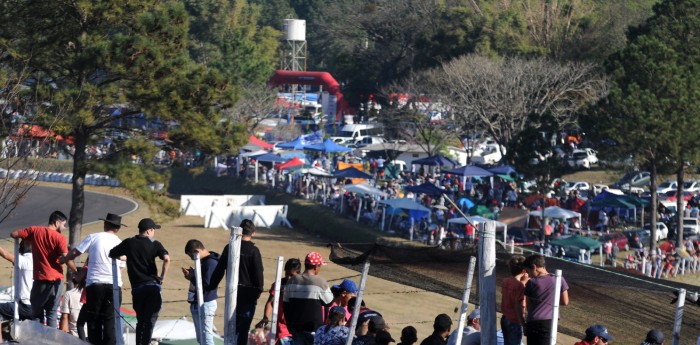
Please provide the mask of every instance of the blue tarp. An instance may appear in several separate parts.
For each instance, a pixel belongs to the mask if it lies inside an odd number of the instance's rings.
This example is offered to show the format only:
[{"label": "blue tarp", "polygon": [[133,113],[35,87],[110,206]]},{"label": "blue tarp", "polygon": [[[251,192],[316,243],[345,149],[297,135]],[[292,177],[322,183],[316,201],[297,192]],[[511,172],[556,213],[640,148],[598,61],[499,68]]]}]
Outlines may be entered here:
[{"label": "blue tarp", "polygon": [[487,169],[490,172],[494,174],[501,175],[510,175],[514,173],[517,174],[516,170],[511,166],[509,165],[504,165]]},{"label": "blue tarp", "polygon": [[300,150],[304,149],[304,145],[301,139],[301,137],[297,137],[297,138],[289,142],[278,144],[277,147],[287,149]]},{"label": "blue tarp", "polygon": [[274,154],[270,153],[266,153],[264,154],[251,157],[262,162],[284,162],[289,160]]}]

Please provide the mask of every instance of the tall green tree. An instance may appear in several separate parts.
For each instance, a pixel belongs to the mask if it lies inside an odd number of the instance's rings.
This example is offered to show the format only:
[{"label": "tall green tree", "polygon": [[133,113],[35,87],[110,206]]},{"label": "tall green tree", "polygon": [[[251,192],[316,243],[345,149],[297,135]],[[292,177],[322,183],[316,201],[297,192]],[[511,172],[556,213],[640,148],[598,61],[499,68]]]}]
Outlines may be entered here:
[{"label": "tall green tree", "polygon": [[120,120],[139,114],[149,119],[178,122],[183,135],[193,138],[211,150],[216,150],[218,145],[213,125],[217,122],[216,108],[227,106],[231,101],[229,81],[215,70],[193,62],[188,53],[189,16],[181,2],[132,0],[128,1],[74,0],[43,1],[6,0],[0,6],[0,42],[5,53],[2,62],[4,67],[14,69],[25,68],[31,72],[24,82],[38,98],[35,107],[48,108],[59,115],[57,126],[74,139],[73,189],[70,216],[70,244],[75,244],[80,239],[84,205],[84,179],[91,165],[85,150],[109,129],[116,127]]},{"label": "tall green tree", "polygon": [[[697,156],[698,149],[696,144],[700,136],[700,39],[700,0],[666,0],[654,7],[654,15],[641,25],[630,29],[628,37],[629,43],[623,50],[611,56],[607,65],[612,81],[609,97],[596,120],[603,130],[618,141],[623,148],[631,149],[650,164],[652,176],[652,215],[651,219],[652,239],[655,239],[657,199],[655,188],[657,167],[666,162],[677,165],[678,178],[682,178],[683,165]],[[682,240],[682,227],[678,226],[677,239]],[[651,249],[656,247],[652,240]]]}]

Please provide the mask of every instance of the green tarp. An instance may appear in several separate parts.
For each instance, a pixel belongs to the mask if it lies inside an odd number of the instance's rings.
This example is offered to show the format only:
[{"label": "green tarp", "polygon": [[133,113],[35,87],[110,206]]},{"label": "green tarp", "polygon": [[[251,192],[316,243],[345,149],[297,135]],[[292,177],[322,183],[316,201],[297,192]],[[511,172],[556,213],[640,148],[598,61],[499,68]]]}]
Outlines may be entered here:
[{"label": "green tarp", "polygon": [[601,246],[601,243],[589,237],[584,237],[577,235],[572,235],[571,237],[560,239],[550,240],[550,244],[558,246],[567,246],[579,248],[579,249],[592,250],[596,249]]}]

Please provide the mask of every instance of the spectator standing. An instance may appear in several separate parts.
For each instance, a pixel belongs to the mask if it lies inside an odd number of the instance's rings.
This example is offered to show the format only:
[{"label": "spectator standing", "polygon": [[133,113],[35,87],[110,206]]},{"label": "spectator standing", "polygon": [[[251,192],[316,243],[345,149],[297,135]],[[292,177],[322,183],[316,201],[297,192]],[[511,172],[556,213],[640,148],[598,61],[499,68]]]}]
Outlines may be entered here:
[{"label": "spectator standing", "polygon": [[[467,323],[463,330],[461,342],[461,345],[479,345],[481,341],[480,328],[480,309],[477,308],[470,313],[467,318]],[[447,341],[447,345],[456,345],[457,332],[456,328],[449,336]]]},{"label": "spectator standing", "polygon": [[446,339],[450,333],[452,325],[452,321],[450,317],[446,314],[440,314],[435,318],[433,326],[434,332],[428,337],[421,342],[421,345],[446,345],[447,342]]},{"label": "spectator standing", "polygon": [[504,338],[504,345],[520,345],[523,337],[523,326],[525,323],[525,299],[524,294],[525,286],[528,276],[523,266],[526,257],[515,255],[508,261],[508,266],[511,276],[502,281],[501,307],[502,317],[500,322]]},{"label": "spectator standing", "polygon": [[[373,345],[377,344],[376,339],[377,335],[381,332],[386,332],[387,329],[389,329],[384,319],[380,316],[372,316],[369,320],[362,323],[360,328],[358,332],[358,336],[352,341],[352,345]],[[387,339],[383,339],[386,341]]]},{"label": "spectator standing", "polygon": [[[116,310],[119,306],[113,302],[113,285],[112,262],[108,252],[122,242],[116,234],[124,224],[121,223],[121,216],[109,212],[105,218],[100,218],[103,222],[103,232],[90,234],[66,255],[62,262],[74,259],[84,253],[88,253],[90,260],[90,269],[87,273],[86,282],[86,295],[85,314],[88,327],[88,338],[91,344],[99,344],[112,345],[116,343],[114,316]],[[122,287],[121,269],[117,271],[118,287]],[[122,260],[118,262],[121,267],[126,266]]]},{"label": "spectator standing", "polygon": [[349,328],[345,326],[346,322],[346,315],[347,310],[341,306],[335,306],[330,309],[328,317],[328,324],[323,325],[316,330],[314,337],[314,345],[344,345],[346,342],[349,335],[350,337],[350,332]]},{"label": "spectator standing", "polygon": [[[532,254],[525,260],[523,265],[530,279],[526,282],[524,293],[527,299],[526,302],[528,312],[526,320],[526,334],[528,345],[547,345],[550,341],[553,310],[554,290],[556,277],[546,270],[546,266],[544,256],[537,254]],[[569,304],[568,289],[568,284],[562,276],[561,283],[561,287],[560,304],[565,306]]]},{"label": "spectator standing", "polygon": [[341,306],[345,310],[346,316],[346,321],[350,320],[352,316],[351,312],[348,311],[349,301],[356,296],[357,292],[357,287],[354,281],[347,279],[343,279],[342,284],[335,285],[331,288],[338,291],[338,295],[334,300],[330,307],[331,308],[335,306]]},{"label": "spectator standing", "polygon": [[[132,288],[132,302],[137,315],[136,338],[136,345],[150,345],[151,336],[162,305],[161,286],[169,269],[170,261],[169,253],[160,242],[154,239],[156,230],[162,227],[149,218],[143,218],[138,225],[139,234],[123,241],[109,252],[109,257],[114,258],[124,256],[128,259],[127,271]],[[163,262],[160,276],[155,261],[156,257],[160,258]],[[89,271],[94,268],[91,262]]]},{"label": "spectator standing", "polygon": [[[236,306],[236,332],[237,344],[247,344],[248,334],[255,313],[257,302],[264,288],[263,266],[260,251],[252,241],[256,231],[254,223],[249,219],[244,219],[241,223],[242,233],[240,249],[239,275],[237,301]],[[217,287],[223,278],[228,265],[229,255],[229,245],[227,244],[224,248],[218,263],[212,275],[211,282],[212,286]]]},{"label": "spectator standing", "polygon": [[[33,282],[33,263],[31,246],[28,241],[22,240],[19,245],[19,256],[15,258],[14,254],[10,253],[0,246],[0,256],[19,268],[19,290],[20,300],[17,305],[18,309],[19,320],[31,319],[32,315],[32,311],[30,298]],[[0,320],[5,321],[14,319],[15,306],[14,301],[0,303]],[[2,332],[0,332],[0,343],[2,340]]]},{"label": "spectator standing", "polygon": [[418,338],[417,337],[417,330],[412,326],[407,326],[402,329],[402,330],[400,338],[401,342],[396,345],[412,345],[416,343]]},{"label": "spectator standing", "polygon": [[305,259],[305,269],[303,273],[289,278],[286,285],[284,295],[284,315],[288,329],[292,335],[294,345],[308,345],[313,343],[313,332],[323,325],[323,307],[331,304],[333,300],[333,295],[327,282],[324,278],[319,275],[322,266],[327,264],[319,253],[315,252],[310,252]]},{"label": "spectator standing", "polygon": [[604,345],[613,340],[612,336],[608,334],[607,328],[601,325],[595,324],[588,328],[585,332],[585,338],[578,342],[574,345]]},{"label": "spectator standing", "polygon": [[[213,272],[217,265],[219,260],[219,254],[207,250],[201,241],[194,239],[190,239],[186,244],[184,251],[193,261],[196,253],[199,253],[201,272],[201,277],[203,304],[202,310],[204,313],[204,324],[202,324],[198,302],[196,275],[192,267],[186,268],[181,268],[184,278],[190,281],[190,285],[188,291],[188,301],[190,304],[190,309],[195,327],[197,342],[203,345],[214,345],[213,331],[213,322],[217,307],[217,287],[210,284]],[[203,340],[202,338],[202,330],[204,330]]]},{"label": "spectator standing", "polygon": [[658,330],[654,329],[653,329],[648,332],[644,341],[639,345],[664,345],[664,336],[662,332]]},{"label": "spectator standing", "polygon": [[[65,237],[60,232],[66,228],[67,218],[61,211],[54,211],[49,218],[48,226],[33,226],[21,230],[17,230],[11,233],[11,238],[20,238],[29,242],[32,247],[33,273],[33,283],[30,295],[30,304],[32,308],[32,318],[52,328],[57,328],[57,312],[63,285],[64,276],[62,266],[59,262],[59,258],[64,258],[68,251]],[[76,270],[73,262],[68,260],[67,264],[72,271]]]},{"label": "spectator standing", "polygon": [[[301,263],[299,259],[293,258],[286,261],[284,269],[285,271],[285,277],[280,280],[280,294],[277,319],[277,341],[279,345],[292,345],[292,336],[287,327],[284,315],[283,304],[284,289],[290,277],[301,273]],[[265,306],[263,319],[256,325],[256,328],[264,328],[272,316],[274,299],[274,295],[276,287],[274,282],[269,289],[269,296]]]},{"label": "spectator standing", "polygon": [[[61,316],[59,324],[59,328],[63,331],[68,333],[74,336],[79,337],[81,333],[84,335],[86,331],[84,329],[79,332],[78,327],[78,321],[81,310],[84,304],[81,301],[86,282],[87,269],[84,268],[79,270],[72,277],[74,288],[64,293],[61,301],[60,308]],[[79,327],[84,328],[84,322]]]}]

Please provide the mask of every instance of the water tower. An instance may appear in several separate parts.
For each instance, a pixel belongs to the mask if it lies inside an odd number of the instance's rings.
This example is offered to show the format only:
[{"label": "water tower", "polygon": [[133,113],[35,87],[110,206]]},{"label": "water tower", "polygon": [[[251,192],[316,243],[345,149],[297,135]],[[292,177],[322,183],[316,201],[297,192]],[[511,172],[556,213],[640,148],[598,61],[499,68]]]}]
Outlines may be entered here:
[{"label": "water tower", "polygon": [[284,19],[284,34],[283,38],[286,42],[286,47],[283,58],[282,65],[282,70],[301,71],[306,71],[306,21],[297,19]]}]

